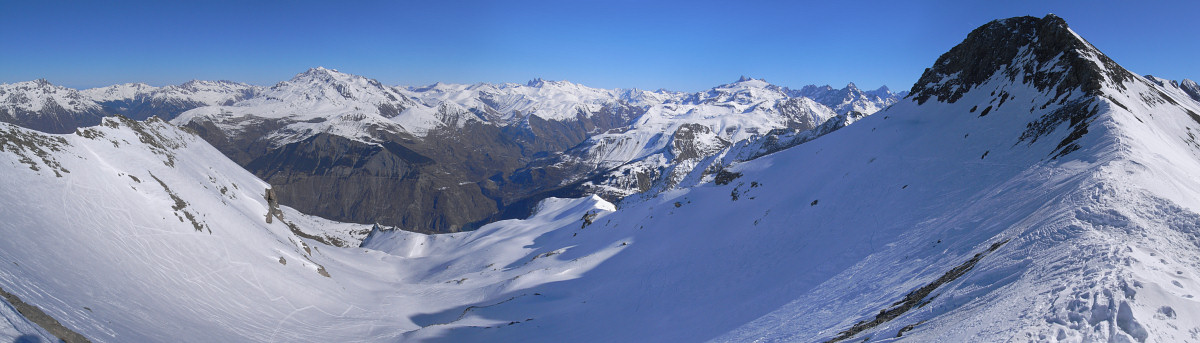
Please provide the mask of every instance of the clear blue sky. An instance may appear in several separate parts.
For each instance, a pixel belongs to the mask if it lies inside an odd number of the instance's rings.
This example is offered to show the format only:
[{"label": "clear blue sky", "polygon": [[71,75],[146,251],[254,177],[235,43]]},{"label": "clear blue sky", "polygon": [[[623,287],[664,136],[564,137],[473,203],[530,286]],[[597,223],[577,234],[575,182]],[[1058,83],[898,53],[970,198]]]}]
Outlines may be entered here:
[{"label": "clear blue sky", "polygon": [[576,82],[595,87],[699,91],[746,75],[793,87],[814,84],[843,85],[851,81],[864,88],[888,87],[907,90],[925,68],[974,28],[996,18],[1054,13],[1066,19],[1072,28],[1129,70],[1173,79],[1200,78],[1199,2],[1115,1],[727,1],[568,0],[558,1],[349,1],[327,2],[291,1],[0,1],[0,82],[8,83],[43,78],[60,85],[83,88],[127,82],[144,82],[159,86],[195,79],[226,79],[268,86],[317,65],[377,79],[389,85],[423,85],[435,82],[524,82],[535,77]]}]

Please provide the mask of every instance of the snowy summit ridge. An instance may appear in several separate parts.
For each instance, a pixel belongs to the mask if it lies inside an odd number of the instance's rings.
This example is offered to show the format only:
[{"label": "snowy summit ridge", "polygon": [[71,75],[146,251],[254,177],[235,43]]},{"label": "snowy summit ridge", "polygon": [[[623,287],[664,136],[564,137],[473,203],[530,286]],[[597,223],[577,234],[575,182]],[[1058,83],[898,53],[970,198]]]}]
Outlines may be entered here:
[{"label": "snowy summit ridge", "polygon": [[1040,92],[1052,87],[1058,97],[1073,89],[1079,89],[1082,93],[1096,95],[1104,85],[1118,86],[1132,78],[1132,74],[1113,61],[1069,28],[1063,19],[1052,14],[1040,18],[1027,16],[993,21],[971,32],[965,40],[940,57],[932,68],[928,68],[907,95],[922,104],[932,98],[938,101],[953,103],[967,92],[992,78],[999,71],[1010,82],[1032,83]]}]

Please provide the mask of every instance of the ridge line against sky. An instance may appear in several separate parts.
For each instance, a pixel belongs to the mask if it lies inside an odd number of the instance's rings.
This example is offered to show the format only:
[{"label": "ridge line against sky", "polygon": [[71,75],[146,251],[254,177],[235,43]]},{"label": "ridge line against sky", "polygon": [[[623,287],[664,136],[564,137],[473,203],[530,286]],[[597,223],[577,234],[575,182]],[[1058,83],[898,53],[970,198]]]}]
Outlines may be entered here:
[{"label": "ridge line against sky", "polygon": [[952,1],[876,2],[587,1],[466,1],[414,2],[218,1],[196,2],[154,1],[109,2],[0,0],[0,67],[0,84],[44,78],[55,84],[80,89],[132,82],[163,86],[193,80],[229,80],[267,86],[285,80],[312,67],[321,66],[378,80],[388,85],[419,86],[435,83],[522,82],[532,79],[566,80],[592,87],[698,91],[735,80],[744,75],[795,88],[810,84],[840,87],[852,81],[864,90],[886,85],[896,91],[906,90],[936,58],[989,20],[1025,15],[1059,14],[1077,32],[1132,72],[1173,79],[1200,78],[1200,39],[1195,39],[1195,16],[1200,13],[1200,2],[1020,1],[1000,3]]}]

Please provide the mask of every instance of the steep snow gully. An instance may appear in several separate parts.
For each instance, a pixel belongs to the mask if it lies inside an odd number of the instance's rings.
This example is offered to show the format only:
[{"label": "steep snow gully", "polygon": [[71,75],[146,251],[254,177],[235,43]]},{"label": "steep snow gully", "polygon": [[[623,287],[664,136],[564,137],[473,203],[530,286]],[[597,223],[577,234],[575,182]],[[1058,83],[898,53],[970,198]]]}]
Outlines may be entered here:
[{"label": "steep snow gully", "polygon": [[[136,121],[115,117],[71,134],[48,134],[0,123],[0,189],[0,289],[92,341],[601,341],[832,342],[893,341],[1200,342],[1200,183],[1192,176],[1200,174],[1200,104],[1180,84],[1130,73],[1068,28],[1060,17],[999,19],[978,28],[926,70],[908,98],[818,139],[754,159],[690,173],[689,181],[614,205],[596,196],[544,200],[528,219],[499,221],[469,232],[429,235],[376,226],[330,222],[283,206],[269,224],[268,186],[196,136],[160,120]],[[0,340],[55,337],[9,299],[0,309]],[[334,239],[360,247],[335,248],[310,237]]]}]

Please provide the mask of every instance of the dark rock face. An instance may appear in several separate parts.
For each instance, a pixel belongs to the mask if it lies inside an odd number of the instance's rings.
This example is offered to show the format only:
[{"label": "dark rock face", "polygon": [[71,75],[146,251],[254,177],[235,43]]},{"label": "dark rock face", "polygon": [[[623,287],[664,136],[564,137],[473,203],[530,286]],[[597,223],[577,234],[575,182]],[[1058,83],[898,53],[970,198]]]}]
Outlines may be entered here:
[{"label": "dark rock face", "polygon": [[[909,96],[920,104],[934,97],[938,101],[953,103],[974,87],[980,85],[999,73],[1009,81],[1029,83],[1044,92],[1052,88],[1057,96],[1078,88],[1090,95],[1096,95],[1103,83],[1118,85],[1133,78],[1132,74],[1071,32],[1063,19],[1053,15],[1048,15],[1043,18],[1019,17],[993,21],[972,31],[963,42],[938,58],[933,67],[926,69],[917,83],[912,87]],[[1088,54],[1098,59],[1103,66],[1098,66],[1087,59]]]},{"label": "dark rock face", "polygon": [[70,111],[51,101],[44,106],[41,111],[33,112],[16,109],[10,109],[0,108],[0,122],[5,122],[31,129],[49,133],[61,134],[74,132],[76,128],[98,125],[106,113],[98,110],[91,110],[80,112]]},{"label": "dark rock face", "polygon": [[[9,303],[19,314],[48,332],[60,340],[70,343],[78,343],[91,342],[86,337],[65,326],[39,308],[23,301],[18,297],[0,288],[0,296]],[[22,336],[16,340],[23,342],[22,338],[30,338],[29,342],[39,342],[42,340],[35,336]]]},{"label": "dark rock face", "polygon": [[[1051,14],[1042,18],[1020,17],[994,21],[973,30],[964,41],[940,57],[932,68],[928,68],[911,90],[910,97],[919,104],[931,99],[952,103],[974,88],[992,80],[1034,86],[1047,101],[1039,105],[1041,109],[1053,108],[1051,112],[1030,122],[1018,141],[1030,144],[1051,133],[1062,123],[1068,123],[1070,132],[1059,142],[1051,153],[1052,158],[1061,157],[1080,148],[1076,141],[1088,132],[1088,126],[1099,112],[1098,106],[1104,86],[1125,91],[1125,84],[1137,78],[1083,39],[1071,32],[1063,19]],[[998,101],[997,108],[1013,97],[1004,90],[992,94]],[[986,116],[992,107],[983,108],[979,116]],[[1071,97],[1071,91],[1081,91],[1082,96]],[[1166,101],[1170,101],[1169,97],[1159,94]],[[1115,105],[1124,106],[1114,100]]]},{"label": "dark rock face", "polygon": [[697,140],[697,135],[711,134],[711,129],[707,126],[693,123],[681,125],[672,136],[670,147],[675,161],[679,161],[699,158],[708,156],[730,145],[731,143],[718,137],[717,146],[705,146],[702,142]]},{"label": "dark rock face", "polygon": [[1075,141],[1088,132],[1088,122],[1098,111],[1094,98],[1073,101],[1065,105],[1036,121],[1028,124],[1027,129],[1020,138],[1020,142],[1027,140],[1031,143],[1036,142],[1038,138],[1052,131],[1062,123],[1069,122],[1072,132],[1061,141],[1052,152],[1055,159],[1081,148]]},{"label": "dark rock face", "polygon": [[368,144],[329,134],[320,134],[304,140],[270,150],[249,162],[246,167],[276,187],[279,202],[311,213],[342,221],[365,222],[372,220],[414,230],[451,232],[459,230],[465,222],[486,216],[495,210],[495,202],[483,195],[478,186],[473,183],[461,184],[461,175],[436,164],[434,160],[397,143]]},{"label": "dark rock face", "polygon": [[105,113],[110,113],[114,114],[118,113],[135,120],[144,120],[155,115],[165,120],[170,120],[182,113],[195,108],[203,107],[209,105],[201,102],[181,100],[167,100],[156,98],[144,97],[140,97],[135,99],[129,99],[101,102]]},{"label": "dark rock face", "polygon": [[426,137],[415,137],[387,127],[371,127],[373,142],[367,143],[324,133],[278,147],[263,138],[289,125],[287,119],[235,118],[246,122],[233,123],[243,131],[232,133],[223,131],[217,124],[204,120],[194,120],[185,125],[237,162],[274,186],[280,204],[291,206],[302,212],[344,222],[373,223],[419,232],[451,232],[472,229],[487,222],[510,205],[523,209],[546,196],[569,194],[557,191],[560,183],[576,174],[538,169],[517,172],[540,158],[548,158],[581,143],[593,134],[627,125],[645,111],[641,108],[616,102],[595,113],[579,112],[574,121],[551,121],[531,115],[526,121],[506,126],[470,121],[459,127],[445,127],[432,131]]}]

